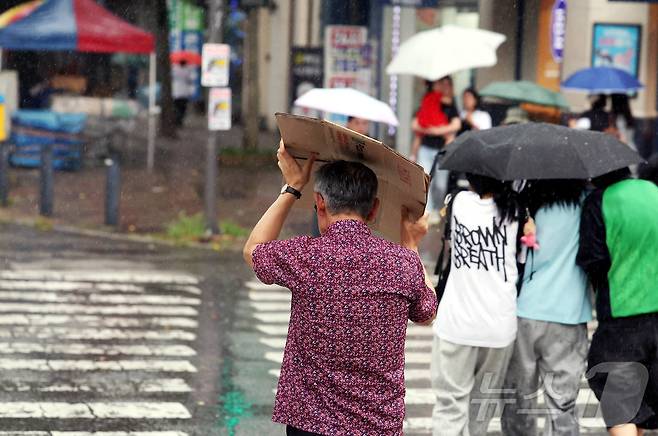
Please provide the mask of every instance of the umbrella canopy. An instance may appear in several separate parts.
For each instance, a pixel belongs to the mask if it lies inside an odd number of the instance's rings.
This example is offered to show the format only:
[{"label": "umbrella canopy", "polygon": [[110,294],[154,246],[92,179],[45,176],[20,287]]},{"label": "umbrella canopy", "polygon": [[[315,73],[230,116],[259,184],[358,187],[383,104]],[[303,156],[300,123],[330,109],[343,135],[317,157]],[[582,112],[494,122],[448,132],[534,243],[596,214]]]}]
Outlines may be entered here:
[{"label": "umbrella canopy", "polygon": [[43,0],[34,0],[24,3],[20,4],[11,8],[0,14],[0,28],[3,28],[23,18],[31,13],[35,9],[40,6],[43,2]]},{"label": "umbrella canopy", "polygon": [[488,85],[480,91],[480,95],[484,97],[491,97],[521,103],[530,103],[543,106],[567,108],[568,104],[561,94],[528,81],[512,81],[508,82],[494,82]]},{"label": "umbrella canopy", "polygon": [[108,53],[120,52],[129,53],[153,53],[155,45],[153,36],[112,14],[92,0],[47,0],[16,21],[0,29],[0,48],[19,50],[57,50]]},{"label": "umbrella canopy", "polygon": [[496,49],[507,39],[504,35],[497,33],[480,29],[465,28],[457,26],[448,25],[436,29],[420,32],[410,38],[400,46],[398,52],[385,71],[389,74],[408,74],[417,76],[433,81],[450,74],[471,68],[492,66],[497,63]]},{"label": "umbrella canopy", "polygon": [[182,63],[184,62],[191,65],[195,65],[200,66],[202,63],[202,59],[200,54],[189,51],[175,51],[170,54],[170,61],[173,63]]},{"label": "umbrella canopy", "polygon": [[315,88],[302,95],[293,103],[297,106],[337,114],[361,118],[372,121],[386,123],[393,126],[398,126],[398,120],[390,106],[366,94],[351,88]]},{"label": "umbrella canopy", "polygon": [[492,177],[501,180],[540,179],[588,179],[643,161],[639,155],[625,144],[608,134],[584,130],[577,130],[557,125],[542,123],[527,123],[517,125],[497,127],[489,130],[472,131],[462,135],[449,145],[440,163],[442,169],[473,173]]},{"label": "umbrella canopy", "polygon": [[611,67],[592,67],[577,71],[566,79],[562,84],[563,89],[582,91],[594,94],[604,94],[623,93],[634,92],[644,87],[634,76],[623,70]]}]

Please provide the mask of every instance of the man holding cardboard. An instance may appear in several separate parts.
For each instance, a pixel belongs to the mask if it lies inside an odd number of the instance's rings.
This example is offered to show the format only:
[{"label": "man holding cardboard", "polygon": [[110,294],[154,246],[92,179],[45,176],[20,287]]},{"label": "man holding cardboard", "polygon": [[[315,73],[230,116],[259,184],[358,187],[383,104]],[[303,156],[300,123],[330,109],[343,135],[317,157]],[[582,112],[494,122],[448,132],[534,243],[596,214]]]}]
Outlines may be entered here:
[{"label": "man holding cardboard", "polygon": [[437,305],[436,296],[418,255],[417,246],[427,229],[426,217],[414,222],[405,209],[400,229],[400,245],[374,236],[366,223],[376,215],[379,204],[377,197],[378,180],[374,172],[362,163],[343,161],[328,162],[315,173],[313,194],[322,236],[317,238],[299,237],[288,240],[276,240],[289,212],[310,179],[314,155],[302,167],[287,151],[282,141],[278,153],[279,165],[286,183],[280,195],[254,228],[244,248],[245,259],[263,283],[283,285],[292,291],[291,315],[287,340],[272,420],[287,425],[287,435],[351,435],[358,434],[401,435],[404,415],[404,348],[408,320],[428,324],[435,316]]}]

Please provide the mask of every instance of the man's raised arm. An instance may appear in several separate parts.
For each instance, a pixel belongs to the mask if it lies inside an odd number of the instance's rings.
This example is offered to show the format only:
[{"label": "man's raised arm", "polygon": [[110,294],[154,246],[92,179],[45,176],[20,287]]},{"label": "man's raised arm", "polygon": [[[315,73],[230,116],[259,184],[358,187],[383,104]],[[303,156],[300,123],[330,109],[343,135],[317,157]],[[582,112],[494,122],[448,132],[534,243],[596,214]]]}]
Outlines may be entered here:
[{"label": "man's raised arm", "polygon": [[[253,267],[253,253],[256,247],[260,244],[275,240],[278,238],[284,223],[293,205],[297,198],[293,193],[285,192],[278,197],[261,218],[253,229],[244,247],[243,252],[244,259],[250,267]],[[309,180],[313,164],[315,160],[315,155],[311,157],[302,168],[297,162],[286,150],[283,141],[281,141],[277,152],[278,164],[287,185],[295,191],[301,192]]]}]

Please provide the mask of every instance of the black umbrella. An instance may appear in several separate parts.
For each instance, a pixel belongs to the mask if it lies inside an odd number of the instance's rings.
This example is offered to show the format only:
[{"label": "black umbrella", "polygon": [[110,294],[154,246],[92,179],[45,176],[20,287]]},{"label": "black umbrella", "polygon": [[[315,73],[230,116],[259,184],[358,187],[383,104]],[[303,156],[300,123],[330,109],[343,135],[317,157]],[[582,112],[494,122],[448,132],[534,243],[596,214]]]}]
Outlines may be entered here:
[{"label": "black umbrella", "polygon": [[556,125],[543,123],[528,123],[498,127],[488,130],[467,132],[450,144],[440,162],[441,169],[465,172],[488,176],[501,180],[538,179],[588,179],[643,161],[639,155],[625,144],[610,135],[592,131],[578,130]]}]

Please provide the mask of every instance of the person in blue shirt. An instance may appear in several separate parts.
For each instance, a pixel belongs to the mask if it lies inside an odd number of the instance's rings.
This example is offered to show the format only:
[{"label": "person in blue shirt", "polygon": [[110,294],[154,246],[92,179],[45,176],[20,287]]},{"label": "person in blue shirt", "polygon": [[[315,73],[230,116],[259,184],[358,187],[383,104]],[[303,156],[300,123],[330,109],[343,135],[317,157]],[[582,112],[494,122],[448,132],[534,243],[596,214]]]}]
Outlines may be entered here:
[{"label": "person in blue shirt", "polygon": [[[537,416],[546,416],[546,435],[579,435],[579,428],[575,407],[581,379],[585,371],[588,344],[586,323],[592,319],[592,305],[586,274],[576,263],[579,241],[581,206],[585,182],[578,180],[543,180],[531,182],[524,191],[525,203],[536,224],[536,239],[539,247],[528,252],[520,292],[517,303],[518,333],[505,384],[506,392],[514,392],[513,397],[506,402],[502,417],[503,434],[510,436],[533,436],[537,434]],[[546,410],[541,413],[527,413],[531,410],[537,411],[537,397],[544,393]]]}]

